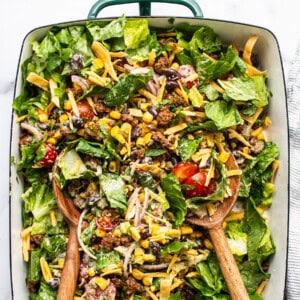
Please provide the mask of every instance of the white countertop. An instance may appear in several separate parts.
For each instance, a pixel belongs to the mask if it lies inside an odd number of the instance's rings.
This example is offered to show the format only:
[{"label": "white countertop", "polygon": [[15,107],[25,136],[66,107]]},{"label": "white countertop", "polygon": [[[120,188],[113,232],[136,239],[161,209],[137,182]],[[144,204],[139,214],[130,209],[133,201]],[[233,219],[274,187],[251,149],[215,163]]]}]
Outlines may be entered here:
[{"label": "white countertop", "polygon": [[[24,37],[30,30],[40,26],[59,22],[77,20],[86,18],[94,0],[53,0],[49,2],[34,0],[12,0],[0,2],[0,31],[1,35],[0,58],[0,101],[1,105],[0,116],[1,139],[3,143],[0,147],[0,186],[0,260],[0,300],[11,300],[10,288],[9,249],[9,150],[10,140],[11,106],[13,99],[14,83],[21,46]],[[285,75],[287,80],[290,68],[300,40],[300,21],[298,9],[299,5],[297,0],[288,0],[284,1],[278,0],[254,0],[250,1],[232,0],[221,1],[217,0],[201,0],[199,3],[205,17],[225,20],[229,20],[261,26],[270,29],[278,39],[283,61]],[[154,4],[152,8],[152,15],[169,15],[192,16],[191,12],[181,6],[162,4]],[[101,17],[108,16],[119,16],[123,13],[129,16],[138,15],[137,5],[131,5],[106,8],[100,15]]]}]

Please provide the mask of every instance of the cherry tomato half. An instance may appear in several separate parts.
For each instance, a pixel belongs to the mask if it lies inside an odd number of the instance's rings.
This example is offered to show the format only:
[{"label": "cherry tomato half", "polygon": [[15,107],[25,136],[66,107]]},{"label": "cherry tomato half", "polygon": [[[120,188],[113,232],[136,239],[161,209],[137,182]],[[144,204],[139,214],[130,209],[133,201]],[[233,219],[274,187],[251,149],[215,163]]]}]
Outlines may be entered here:
[{"label": "cherry tomato half", "polygon": [[184,182],[185,180],[193,175],[199,171],[199,169],[197,165],[191,162],[183,162],[178,164],[177,164],[173,171],[173,173],[178,179],[180,183]]},{"label": "cherry tomato half", "polygon": [[192,189],[188,189],[184,190],[184,192],[187,196],[192,197],[204,197],[214,192],[216,188],[216,183],[213,179],[211,182],[208,186],[205,186],[206,178],[206,173],[205,171],[201,171],[186,179],[184,182],[185,185],[190,185]]},{"label": "cherry tomato half", "polygon": [[[87,102],[83,101],[79,101],[78,103],[77,101],[77,105],[79,112],[79,116],[80,118],[84,118],[90,120],[92,120],[94,118],[94,114],[91,107],[90,106]],[[72,116],[73,115],[75,114],[73,110],[71,112]]]}]

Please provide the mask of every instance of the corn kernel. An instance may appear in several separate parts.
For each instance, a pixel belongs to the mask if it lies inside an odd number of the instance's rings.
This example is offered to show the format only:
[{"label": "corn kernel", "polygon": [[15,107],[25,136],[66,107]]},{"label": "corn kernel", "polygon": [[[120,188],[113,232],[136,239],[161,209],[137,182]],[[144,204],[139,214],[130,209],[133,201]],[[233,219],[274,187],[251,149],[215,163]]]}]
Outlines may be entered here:
[{"label": "corn kernel", "polygon": [[101,290],[105,290],[107,287],[109,283],[108,282],[105,278],[101,277],[97,277],[99,278],[96,278],[95,282],[99,287]]},{"label": "corn kernel", "polygon": [[69,120],[69,118],[67,114],[62,114],[59,118],[60,122],[63,123]]},{"label": "corn kernel", "polygon": [[143,146],[145,143],[144,142],[144,138],[140,137],[138,137],[136,141],[136,146],[139,147]]},{"label": "corn kernel", "polygon": [[173,62],[175,63],[172,63],[171,68],[177,71],[178,71],[179,67],[179,64],[177,62]]},{"label": "corn kernel", "polygon": [[189,226],[182,226],[181,228],[180,226],[181,234],[183,235],[187,235],[193,233],[193,228]]},{"label": "corn kernel", "polygon": [[271,125],[272,123],[272,122],[269,116],[267,116],[264,121],[264,125],[267,127]]},{"label": "corn kernel", "polygon": [[251,136],[257,137],[258,135],[262,133],[263,129],[261,126],[251,132]]},{"label": "corn kernel", "polygon": [[58,142],[57,141],[54,137],[51,137],[47,139],[47,143],[54,145]]},{"label": "corn kernel", "polygon": [[146,254],[143,256],[144,260],[145,261],[150,262],[154,262],[156,260],[156,256],[151,254]]},{"label": "corn kernel", "polygon": [[106,234],[106,232],[102,230],[98,229],[96,231],[96,236],[99,237],[104,237]]},{"label": "corn kernel", "polygon": [[194,231],[191,235],[191,238],[196,239],[201,238],[203,235],[203,233],[198,231]]},{"label": "corn kernel", "polygon": [[84,136],[85,134],[85,130],[83,129],[79,129],[77,132],[78,135],[80,136]]},{"label": "corn kernel", "polygon": [[64,259],[58,259],[58,264],[57,262],[58,267],[63,268],[64,264]]},{"label": "corn kernel", "polygon": [[152,135],[152,133],[150,132],[146,134],[143,139],[145,144],[148,144],[150,142]]},{"label": "corn kernel", "polygon": [[72,109],[71,101],[69,100],[65,100],[64,103],[64,110],[67,110],[68,111]]},{"label": "corn kernel", "polygon": [[160,228],[159,224],[155,223],[153,223],[151,227],[151,234],[154,235]]},{"label": "corn kernel", "polygon": [[206,239],[204,241],[204,245],[207,249],[212,250],[214,248],[213,245],[210,240]]},{"label": "corn kernel", "polygon": [[142,240],[140,243],[141,247],[145,248],[143,249],[148,249],[149,247],[149,241],[147,240]]},{"label": "corn kernel", "polygon": [[120,230],[122,234],[127,234],[130,227],[130,223],[128,222],[124,222],[120,223]]},{"label": "corn kernel", "polygon": [[132,270],[132,275],[135,279],[140,280],[144,278],[144,273],[143,273],[139,270],[135,268],[135,269]]},{"label": "corn kernel", "polygon": [[56,131],[53,136],[54,138],[58,139],[62,138],[62,135],[60,131]]},{"label": "corn kernel", "polygon": [[144,111],[147,111],[149,106],[152,104],[149,102],[143,102],[141,103],[140,104],[140,109]]},{"label": "corn kernel", "polygon": [[146,286],[151,286],[152,282],[153,282],[153,278],[151,277],[144,277],[142,280],[142,281],[145,287]]},{"label": "corn kernel", "polygon": [[260,140],[265,140],[265,137],[263,132],[261,132],[258,136],[257,134],[257,138]]},{"label": "corn kernel", "polygon": [[38,114],[40,115],[37,117],[39,117],[39,121],[42,123],[46,123],[48,120],[48,115],[45,113],[43,112]]},{"label": "corn kernel", "polygon": [[120,128],[117,126],[113,126],[115,127],[112,127],[110,132],[112,137],[114,138],[122,144],[125,144],[126,142],[126,141],[122,135],[121,136]]},{"label": "corn kernel", "polygon": [[139,231],[136,227],[131,227],[130,234],[131,232],[131,236],[135,241],[139,241],[141,237]]},{"label": "corn kernel", "polygon": [[143,256],[144,254],[144,249],[143,249],[139,247],[137,248],[136,248],[134,252],[134,256]]},{"label": "corn kernel", "polygon": [[153,116],[150,112],[146,111],[143,115],[142,119],[143,121],[143,122],[147,123],[151,123],[153,119]]},{"label": "corn kernel", "polygon": [[117,171],[118,169],[118,165],[116,161],[111,161],[109,164],[109,171],[113,173]]},{"label": "corn kernel", "polygon": [[96,274],[94,269],[93,268],[89,268],[87,272],[90,277],[96,276],[94,275]]},{"label": "corn kernel", "polygon": [[113,232],[113,236],[116,237],[120,237],[122,234],[120,230],[121,229],[115,229]]},{"label": "corn kernel", "polygon": [[111,110],[109,114],[112,119],[119,120],[121,117],[121,113],[118,111]]}]

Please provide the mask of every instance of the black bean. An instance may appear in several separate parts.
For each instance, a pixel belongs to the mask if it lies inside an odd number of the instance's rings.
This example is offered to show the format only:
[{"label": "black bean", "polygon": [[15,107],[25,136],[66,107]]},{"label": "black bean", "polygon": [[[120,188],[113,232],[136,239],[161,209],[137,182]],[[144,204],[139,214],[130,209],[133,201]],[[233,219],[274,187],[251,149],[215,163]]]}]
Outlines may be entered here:
[{"label": "black bean", "polygon": [[134,127],[131,132],[131,139],[135,139],[139,136],[141,135],[142,131],[142,129],[141,128],[137,126],[138,127]]},{"label": "black bean", "polygon": [[178,87],[178,83],[176,81],[170,80],[171,81],[167,81],[166,86],[165,86],[167,91],[170,93],[175,90],[176,87]]},{"label": "black bean", "polygon": [[96,194],[92,195],[87,198],[87,202],[89,205],[93,205],[98,201],[100,200],[100,196],[99,194]]},{"label": "black bean", "polygon": [[178,80],[180,78],[180,74],[175,70],[170,68],[165,70],[164,69],[163,74],[166,76],[168,80]]},{"label": "black bean", "polygon": [[158,113],[158,112],[155,107],[151,106],[148,107],[148,112],[149,112],[155,117],[157,117]]},{"label": "black bean", "polygon": [[161,250],[161,247],[158,243],[150,241],[149,244],[150,247],[154,255],[156,255],[156,256],[160,254]]},{"label": "black bean", "polygon": [[60,279],[56,277],[54,277],[48,282],[49,286],[53,289],[55,289],[59,286],[60,282]]},{"label": "black bean", "polygon": [[81,118],[74,116],[73,115],[72,119],[74,127],[80,129],[78,128],[83,128],[84,126],[84,122]]}]

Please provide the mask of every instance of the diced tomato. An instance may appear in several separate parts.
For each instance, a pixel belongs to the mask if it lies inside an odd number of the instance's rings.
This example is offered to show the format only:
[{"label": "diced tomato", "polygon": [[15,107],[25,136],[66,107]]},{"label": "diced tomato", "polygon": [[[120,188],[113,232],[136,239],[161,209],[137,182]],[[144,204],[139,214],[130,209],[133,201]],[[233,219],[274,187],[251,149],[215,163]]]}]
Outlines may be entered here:
[{"label": "diced tomato", "polygon": [[186,179],[184,182],[185,185],[187,185],[191,186],[191,189],[187,189],[183,191],[187,196],[192,197],[204,197],[211,194],[215,191],[216,187],[216,183],[213,179],[211,182],[208,186],[205,186],[206,178],[206,173],[205,171],[201,171]]},{"label": "diced tomato", "polygon": [[40,167],[48,167],[52,166],[55,162],[57,156],[57,152],[52,144],[42,144],[39,149],[38,152],[44,153],[44,155],[42,159],[37,162],[37,166]]},{"label": "diced tomato", "polygon": [[195,174],[199,171],[199,169],[197,165],[191,162],[183,162],[178,164],[177,164],[173,171],[173,173],[178,179],[180,183],[184,182],[185,180]]},{"label": "diced tomato", "polygon": [[[87,102],[83,101],[79,101],[78,103],[77,101],[77,105],[79,112],[79,116],[80,118],[84,118],[90,120],[92,120],[94,118],[94,114],[91,107],[90,106]],[[75,114],[73,110],[71,112],[72,116],[73,115]]]}]

